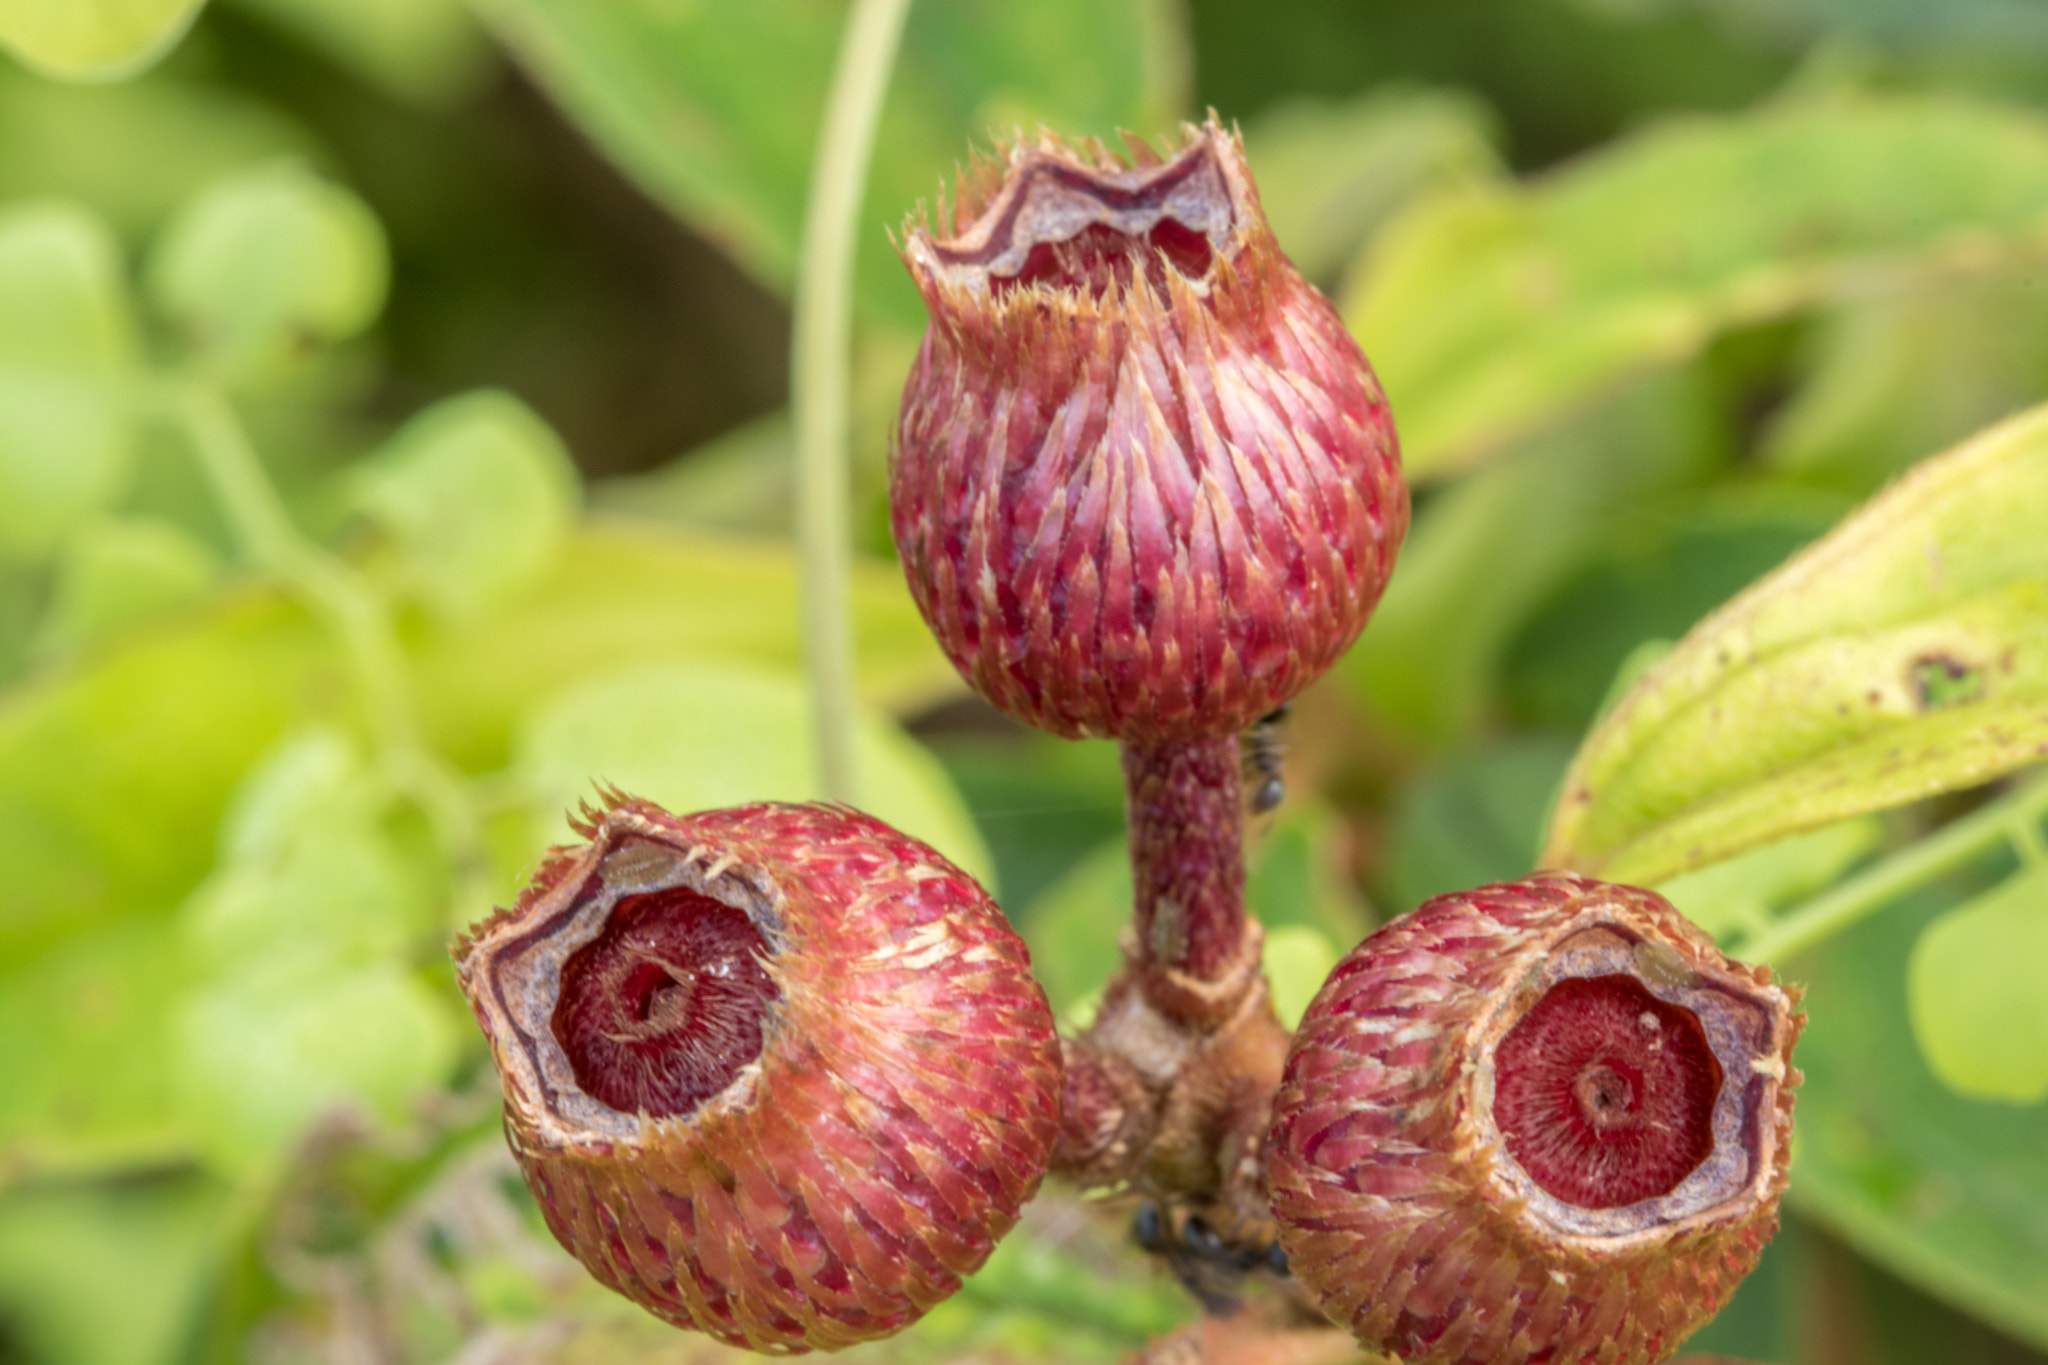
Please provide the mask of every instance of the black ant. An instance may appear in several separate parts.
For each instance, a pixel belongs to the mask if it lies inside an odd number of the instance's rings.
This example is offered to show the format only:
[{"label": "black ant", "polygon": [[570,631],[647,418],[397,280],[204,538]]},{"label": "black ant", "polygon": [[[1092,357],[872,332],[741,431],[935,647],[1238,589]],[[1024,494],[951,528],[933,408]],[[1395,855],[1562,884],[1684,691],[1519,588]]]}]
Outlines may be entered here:
[{"label": "black ant", "polygon": [[1290,708],[1286,703],[1252,724],[1241,736],[1241,755],[1247,806],[1253,815],[1268,815],[1283,802],[1286,792],[1283,774],[1285,747],[1284,731]]},{"label": "black ant", "polygon": [[1226,1314],[1239,1309],[1244,1278],[1257,1271],[1285,1279],[1289,1273],[1286,1253],[1276,1241],[1264,1240],[1249,1245],[1228,1239],[1210,1221],[1178,1204],[1147,1201],[1139,1206],[1132,1220],[1133,1238],[1142,1249],[1162,1257],[1178,1279],[1211,1313]]}]

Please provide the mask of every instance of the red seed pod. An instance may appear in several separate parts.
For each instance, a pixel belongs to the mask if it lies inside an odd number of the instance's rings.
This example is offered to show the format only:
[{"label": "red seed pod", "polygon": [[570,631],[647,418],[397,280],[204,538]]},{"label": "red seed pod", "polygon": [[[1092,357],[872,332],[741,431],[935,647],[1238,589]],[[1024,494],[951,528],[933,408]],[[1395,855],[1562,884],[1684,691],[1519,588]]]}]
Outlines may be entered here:
[{"label": "red seed pod", "polygon": [[1360,1342],[1414,1365],[1633,1365],[1664,1360],[1725,1303],[1773,1233],[1789,1155],[1798,988],[1773,985],[1769,971],[1732,961],[1657,894],[1563,874],[1544,875],[1434,899],[1371,936],[1334,969],[1297,1033],[1276,1101],[1268,1154],[1273,1203],[1294,1274]]},{"label": "red seed pod", "polygon": [[999,177],[985,165],[962,186],[943,238],[914,220],[901,249],[932,320],[905,389],[891,472],[892,526],[915,600],[956,667],[989,701],[1018,719],[1063,735],[1174,743],[1238,733],[1278,708],[1328,668],[1360,634],[1384,586],[1409,517],[1392,423],[1378,382],[1332,307],[1283,257],[1263,216],[1238,137],[1211,120],[1166,162],[1136,142],[1132,167],[1093,144],[1080,151],[1048,137],[1010,149]]},{"label": "red seed pod", "polygon": [[929,847],[845,807],[762,804],[680,817],[619,796],[577,826],[587,845],[555,850],[515,906],[483,922],[457,950],[460,978],[502,1073],[507,1137],[553,1233],[598,1279],[667,1320],[761,1352],[833,1349],[898,1331],[950,1294],[983,1262],[1037,1188],[1058,1130],[1060,1046],[1024,946],[980,887]]}]

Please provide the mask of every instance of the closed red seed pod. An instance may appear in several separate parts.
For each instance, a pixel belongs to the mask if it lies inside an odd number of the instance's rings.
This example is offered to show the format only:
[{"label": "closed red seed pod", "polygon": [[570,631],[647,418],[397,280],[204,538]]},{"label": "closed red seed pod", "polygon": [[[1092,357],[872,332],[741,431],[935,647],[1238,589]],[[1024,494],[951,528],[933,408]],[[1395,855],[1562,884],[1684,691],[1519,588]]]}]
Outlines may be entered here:
[{"label": "closed red seed pod", "polygon": [[1274,1109],[1268,1156],[1274,1210],[1294,1274],[1361,1343],[1416,1365],[1630,1365],[1665,1360],[1726,1301],[1775,1230],[1789,1152],[1798,990],[1719,953],[1709,939],[1655,893],[1562,874],[1435,898],[1369,937],[1334,970],[1297,1032]]},{"label": "closed red seed pod", "polygon": [[904,394],[891,470],[892,527],[915,601],[956,667],[995,706],[1055,734],[1174,744],[1238,733],[1286,702],[1331,665],[1360,634],[1384,586],[1409,517],[1392,422],[1378,382],[1332,306],[1281,254],[1261,210],[1238,137],[1211,121],[1166,160],[1135,144],[1137,164],[1047,138],[1017,146],[963,186],[946,235],[913,221],[901,249],[931,317]]},{"label": "closed red seed pod", "polygon": [[681,816],[620,797],[578,826],[588,843],[554,852],[514,907],[480,924],[457,949],[461,980],[504,1080],[506,1136],[554,1234],[600,1280],[670,1322],[766,1353],[832,1349],[896,1332],[949,1295],[983,1262],[1038,1186],[1059,1126],[1060,1054],[1049,1010],[1020,941],[980,886],[927,846],[845,807],[766,804]]}]

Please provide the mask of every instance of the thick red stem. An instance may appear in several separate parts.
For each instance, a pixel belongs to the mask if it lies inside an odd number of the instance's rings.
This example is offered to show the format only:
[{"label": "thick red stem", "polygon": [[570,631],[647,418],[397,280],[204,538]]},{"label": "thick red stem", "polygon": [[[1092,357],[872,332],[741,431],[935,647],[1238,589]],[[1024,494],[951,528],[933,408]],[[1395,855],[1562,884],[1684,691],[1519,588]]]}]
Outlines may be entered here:
[{"label": "thick red stem", "polygon": [[1182,744],[1122,743],[1135,896],[1136,967],[1144,979],[1169,970],[1205,983],[1218,981],[1237,967],[1244,951],[1245,923],[1239,740],[1234,735]]}]

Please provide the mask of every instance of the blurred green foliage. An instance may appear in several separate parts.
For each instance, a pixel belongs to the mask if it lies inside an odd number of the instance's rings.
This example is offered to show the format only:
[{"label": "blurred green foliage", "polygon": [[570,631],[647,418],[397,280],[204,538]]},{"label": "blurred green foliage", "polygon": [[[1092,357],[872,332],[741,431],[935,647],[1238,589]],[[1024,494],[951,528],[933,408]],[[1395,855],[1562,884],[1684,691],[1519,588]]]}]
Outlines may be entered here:
[{"label": "blurred green foliage", "polygon": [[[253,1359],[728,1361],[599,1289],[548,1239],[496,1133],[496,1081],[446,966],[447,936],[517,883],[596,779],[686,806],[813,793],[790,539],[785,314],[819,114],[845,5],[463,0],[239,0],[1,1],[0,324],[0,1111],[0,1362],[145,1365]],[[985,877],[1020,924],[1062,1018],[1081,1019],[1116,956],[1129,892],[1115,751],[1021,733],[964,695],[889,562],[882,476],[893,406],[923,319],[887,238],[967,157],[1017,128],[1164,138],[1208,106],[1240,124],[1281,242],[1341,305],[1387,383],[1418,490],[1415,526],[1377,620],[1334,677],[1294,708],[1282,810],[1254,827],[1251,887],[1280,1009],[1297,1016],[1336,956],[1388,914],[1534,865],[1567,767],[1597,774],[1589,811],[1559,816],[1551,854],[1656,880],[1708,930],[1739,947],[1908,858],[1995,794],[1977,785],[2037,759],[2047,610],[2040,408],[1888,502],[1875,537],[1824,542],[1836,565],[1693,627],[1909,468],[2048,395],[2048,24],[2030,0],[1307,0],[1264,9],[1218,0],[915,1],[869,179],[857,279],[855,588],[862,800]],[[1791,1227],[1698,1347],[1784,1365],[2048,1359],[2048,912],[2038,827],[2015,819],[2009,847],[1975,848],[1783,969],[1811,982]],[[1186,1319],[1191,1305],[1126,1245],[1127,1206],[1050,1193],[963,1293],[858,1361],[1113,1361]]]}]

